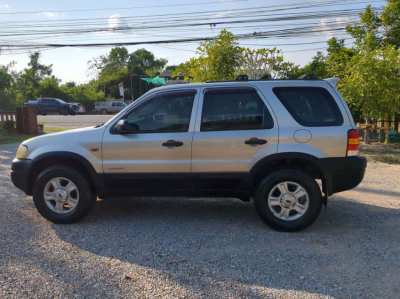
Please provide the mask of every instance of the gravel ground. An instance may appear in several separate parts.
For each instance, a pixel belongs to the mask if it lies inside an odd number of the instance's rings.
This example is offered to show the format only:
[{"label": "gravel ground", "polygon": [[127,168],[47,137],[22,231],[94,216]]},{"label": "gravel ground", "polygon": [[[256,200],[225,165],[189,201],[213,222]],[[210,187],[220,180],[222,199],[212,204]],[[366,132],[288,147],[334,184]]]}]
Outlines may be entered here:
[{"label": "gravel ground", "polygon": [[1,146],[0,151],[0,289],[0,298],[57,297],[102,298],[106,297],[167,298],[211,298],[222,297],[283,298],[290,297],[313,298],[398,298],[400,290],[400,166],[370,162],[365,180],[357,189],[334,196],[315,224],[307,230],[299,233],[278,233],[263,225],[255,213],[253,206],[233,199],[209,199],[153,198],[118,199],[99,202],[88,218],[78,224],[64,226],[51,224],[38,215],[30,198],[13,187],[9,179],[9,166],[16,146]]}]

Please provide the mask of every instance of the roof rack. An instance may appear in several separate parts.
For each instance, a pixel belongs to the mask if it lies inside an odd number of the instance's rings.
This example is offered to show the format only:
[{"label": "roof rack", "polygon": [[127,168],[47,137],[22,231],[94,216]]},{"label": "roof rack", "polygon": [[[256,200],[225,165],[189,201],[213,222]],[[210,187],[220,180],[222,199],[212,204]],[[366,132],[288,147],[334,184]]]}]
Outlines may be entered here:
[{"label": "roof rack", "polygon": [[298,78],[292,79],[251,79],[249,80],[247,75],[240,75],[234,80],[212,80],[204,82],[206,83],[215,83],[234,82],[238,82],[243,81],[247,82],[247,81],[251,82],[264,81],[289,80],[306,80],[313,81],[311,80],[317,81],[315,80],[319,81],[323,79],[318,79],[316,76],[312,75],[303,75]]}]

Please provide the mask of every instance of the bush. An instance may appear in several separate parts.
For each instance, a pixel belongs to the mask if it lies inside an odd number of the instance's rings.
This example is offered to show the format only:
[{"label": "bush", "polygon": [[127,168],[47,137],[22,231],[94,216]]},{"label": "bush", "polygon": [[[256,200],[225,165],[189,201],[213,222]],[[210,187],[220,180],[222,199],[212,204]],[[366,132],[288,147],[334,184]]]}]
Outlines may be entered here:
[{"label": "bush", "polygon": [[400,143],[400,133],[398,133],[394,131],[390,131],[388,135],[388,142],[391,143]]},{"label": "bush", "polygon": [[15,128],[15,122],[11,120],[9,120],[5,121],[2,125],[2,128],[7,131],[9,132],[14,130]]}]

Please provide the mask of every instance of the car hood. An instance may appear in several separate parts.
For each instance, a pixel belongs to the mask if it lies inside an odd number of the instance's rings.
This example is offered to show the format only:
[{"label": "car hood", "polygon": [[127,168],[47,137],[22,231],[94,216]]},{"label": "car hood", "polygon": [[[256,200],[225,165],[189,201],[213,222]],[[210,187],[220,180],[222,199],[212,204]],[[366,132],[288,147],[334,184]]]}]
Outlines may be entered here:
[{"label": "car hood", "polygon": [[55,151],[67,151],[82,154],[81,152],[93,147],[100,147],[104,130],[105,130],[104,126],[96,128],[91,127],[69,130],[61,132],[47,134],[35,137],[27,140],[22,143],[28,147],[30,153],[28,158],[32,159],[43,153]]}]

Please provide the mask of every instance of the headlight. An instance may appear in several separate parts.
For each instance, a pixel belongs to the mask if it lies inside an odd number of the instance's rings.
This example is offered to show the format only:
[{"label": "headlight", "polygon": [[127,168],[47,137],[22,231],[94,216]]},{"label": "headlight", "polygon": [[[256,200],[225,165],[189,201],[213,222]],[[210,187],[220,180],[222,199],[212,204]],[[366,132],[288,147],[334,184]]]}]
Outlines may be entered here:
[{"label": "headlight", "polygon": [[27,159],[29,152],[28,147],[26,145],[21,144],[18,148],[16,154],[16,158],[20,160]]}]

